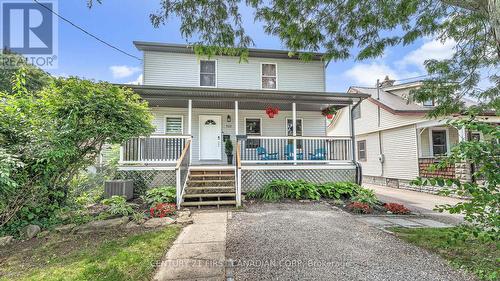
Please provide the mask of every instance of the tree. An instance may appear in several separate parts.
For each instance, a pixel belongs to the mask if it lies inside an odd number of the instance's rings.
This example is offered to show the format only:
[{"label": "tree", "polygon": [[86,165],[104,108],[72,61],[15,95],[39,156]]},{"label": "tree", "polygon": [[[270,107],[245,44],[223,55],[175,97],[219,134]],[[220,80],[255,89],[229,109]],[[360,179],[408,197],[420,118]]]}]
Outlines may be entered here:
[{"label": "tree", "polygon": [[21,55],[14,53],[7,49],[4,49],[2,53],[0,53],[0,63],[3,65],[0,68],[0,91],[5,93],[10,91],[12,87],[11,83],[14,76],[19,70],[20,68],[24,68],[25,81],[25,85],[26,89],[30,92],[39,90],[45,86],[49,84],[52,78],[49,74],[42,70],[26,62],[26,59]]},{"label": "tree", "polygon": [[[346,59],[353,56],[358,60],[377,57],[383,54],[387,47],[409,44],[420,38],[427,37],[443,41],[450,40],[456,44],[452,58],[440,61],[428,60],[425,65],[429,75],[422,88],[412,93],[411,98],[417,101],[433,99],[438,105],[428,117],[447,116],[458,114],[466,117],[467,122],[455,122],[451,124],[459,128],[478,129],[491,138],[498,138],[498,127],[483,123],[475,117],[492,109],[497,115],[500,104],[500,0],[384,0],[380,1],[340,0],[321,1],[317,0],[275,0],[267,1],[253,0],[197,1],[161,0],[157,11],[150,16],[152,24],[157,28],[173,17],[180,17],[182,36],[187,39],[198,38],[192,45],[196,53],[205,55],[224,54],[247,54],[246,49],[254,44],[251,38],[246,34],[240,8],[245,5],[255,11],[255,19],[264,23],[264,32],[280,38],[285,48],[291,50],[290,55],[296,55],[307,61],[311,56],[311,52],[323,51],[325,61]],[[497,236],[499,230],[498,213],[483,211],[488,210],[498,211],[499,198],[491,194],[500,194],[498,172],[498,151],[492,146],[464,142],[454,150],[453,155],[445,161],[480,161],[482,166],[488,168],[477,170],[475,176],[487,179],[483,186],[473,183],[458,187],[454,192],[465,192],[477,199],[463,208],[457,207],[454,211],[465,212],[469,221],[476,221],[486,213],[489,218],[478,221],[478,229]],[[466,108],[463,100],[465,96],[478,100],[478,105]],[[484,89],[478,89],[478,83],[484,79],[489,79],[490,85]],[[487,151],[479,154],[478,146]],[[90,8],[94,0],[88,0]]]},{"label": "tree", "polygon": [[17,229],[24,224],[31,223],[42,225],[50,224],[58,210],[65,205],[70,181],[81,170],[93,164],[104,144],[119,144],[133,137],[141,135],[149,135],[153,129],[147,103],[131,90],[103,82],[98,83],[73,77],[54,79],[50,84],[39,91],[34,92],[27,89],[24,68],[15,76],[14,87],[10,92],[0,94],[0,129],[0,158],[3,162],[0,166],[0,226],[8,225],[10,229]]}]

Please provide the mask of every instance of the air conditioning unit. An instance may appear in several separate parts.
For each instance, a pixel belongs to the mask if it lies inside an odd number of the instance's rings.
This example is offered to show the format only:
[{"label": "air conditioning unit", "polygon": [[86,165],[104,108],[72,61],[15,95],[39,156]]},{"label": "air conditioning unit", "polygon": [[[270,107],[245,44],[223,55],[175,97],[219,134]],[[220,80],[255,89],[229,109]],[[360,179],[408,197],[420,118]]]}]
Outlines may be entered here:
[{"label": "air conditioning unit", "polygon": [[133,193],[134,185],[132,180],[108,180],[110,181],[105,181],[105,183],[104,192],[106,197],[110,197],[116,195],[120,196],[124,196],[127,200],[129,200],[133,198]]}]

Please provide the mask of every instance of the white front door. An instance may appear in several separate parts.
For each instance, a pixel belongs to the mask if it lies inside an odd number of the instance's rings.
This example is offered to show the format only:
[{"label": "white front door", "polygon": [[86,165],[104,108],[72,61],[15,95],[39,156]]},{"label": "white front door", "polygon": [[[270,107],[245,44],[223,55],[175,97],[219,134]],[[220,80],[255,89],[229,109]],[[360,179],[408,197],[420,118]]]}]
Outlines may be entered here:
[{"label": "white front door", "polygon": [[221,120],[221,116],[205,115],[200,115],[199,117],[200,135],[199,139],[200,145],[200,160],[221,160],[222,152],[221,137],[222,131]]}]

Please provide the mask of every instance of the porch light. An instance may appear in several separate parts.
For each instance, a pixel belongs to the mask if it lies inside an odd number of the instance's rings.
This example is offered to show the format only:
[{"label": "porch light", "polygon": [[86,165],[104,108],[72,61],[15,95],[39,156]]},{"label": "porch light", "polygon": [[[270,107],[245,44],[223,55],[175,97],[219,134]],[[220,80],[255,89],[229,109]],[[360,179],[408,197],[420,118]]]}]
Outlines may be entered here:
[{"label": "porch light", "polygon": [[230,123],[231,121],[231,117],[228,113],[227,118],[227,122]]}]

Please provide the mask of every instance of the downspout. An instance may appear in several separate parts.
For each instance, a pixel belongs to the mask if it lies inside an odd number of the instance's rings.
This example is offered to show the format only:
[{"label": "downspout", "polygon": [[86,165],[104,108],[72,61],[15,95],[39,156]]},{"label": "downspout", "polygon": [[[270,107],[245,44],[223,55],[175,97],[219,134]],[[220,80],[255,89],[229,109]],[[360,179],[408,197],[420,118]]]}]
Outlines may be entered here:
[{"label": "downspout", "polygon": [[350,118],[351,138],[351,143],[352,143],[351,147],[352,151],[351,150],[352,155],[352,159],[353,163],[356,167],[356,183],[360,185],[361,185],[362,181],[362,168],[360,164],[358,162],[356,158],[355,139],[355,134],[354,123],[353,112],[355,108],[359,106],[362,101],[361,97],[358,101],[350,110]]},{"label": "downspout", "polygon": [[[382,133],[380,129],[381,123],[381,109],[379,105],[377,105],[377,122],[379,130],[378,131],[379,154],[379,160],[381,167],[381,175],[379,176],[383,177],[384,175],[384,158],[383,154],[382,137]],[[380,82],[378,78],[377,81],[377,100],[380,100]]]}]

